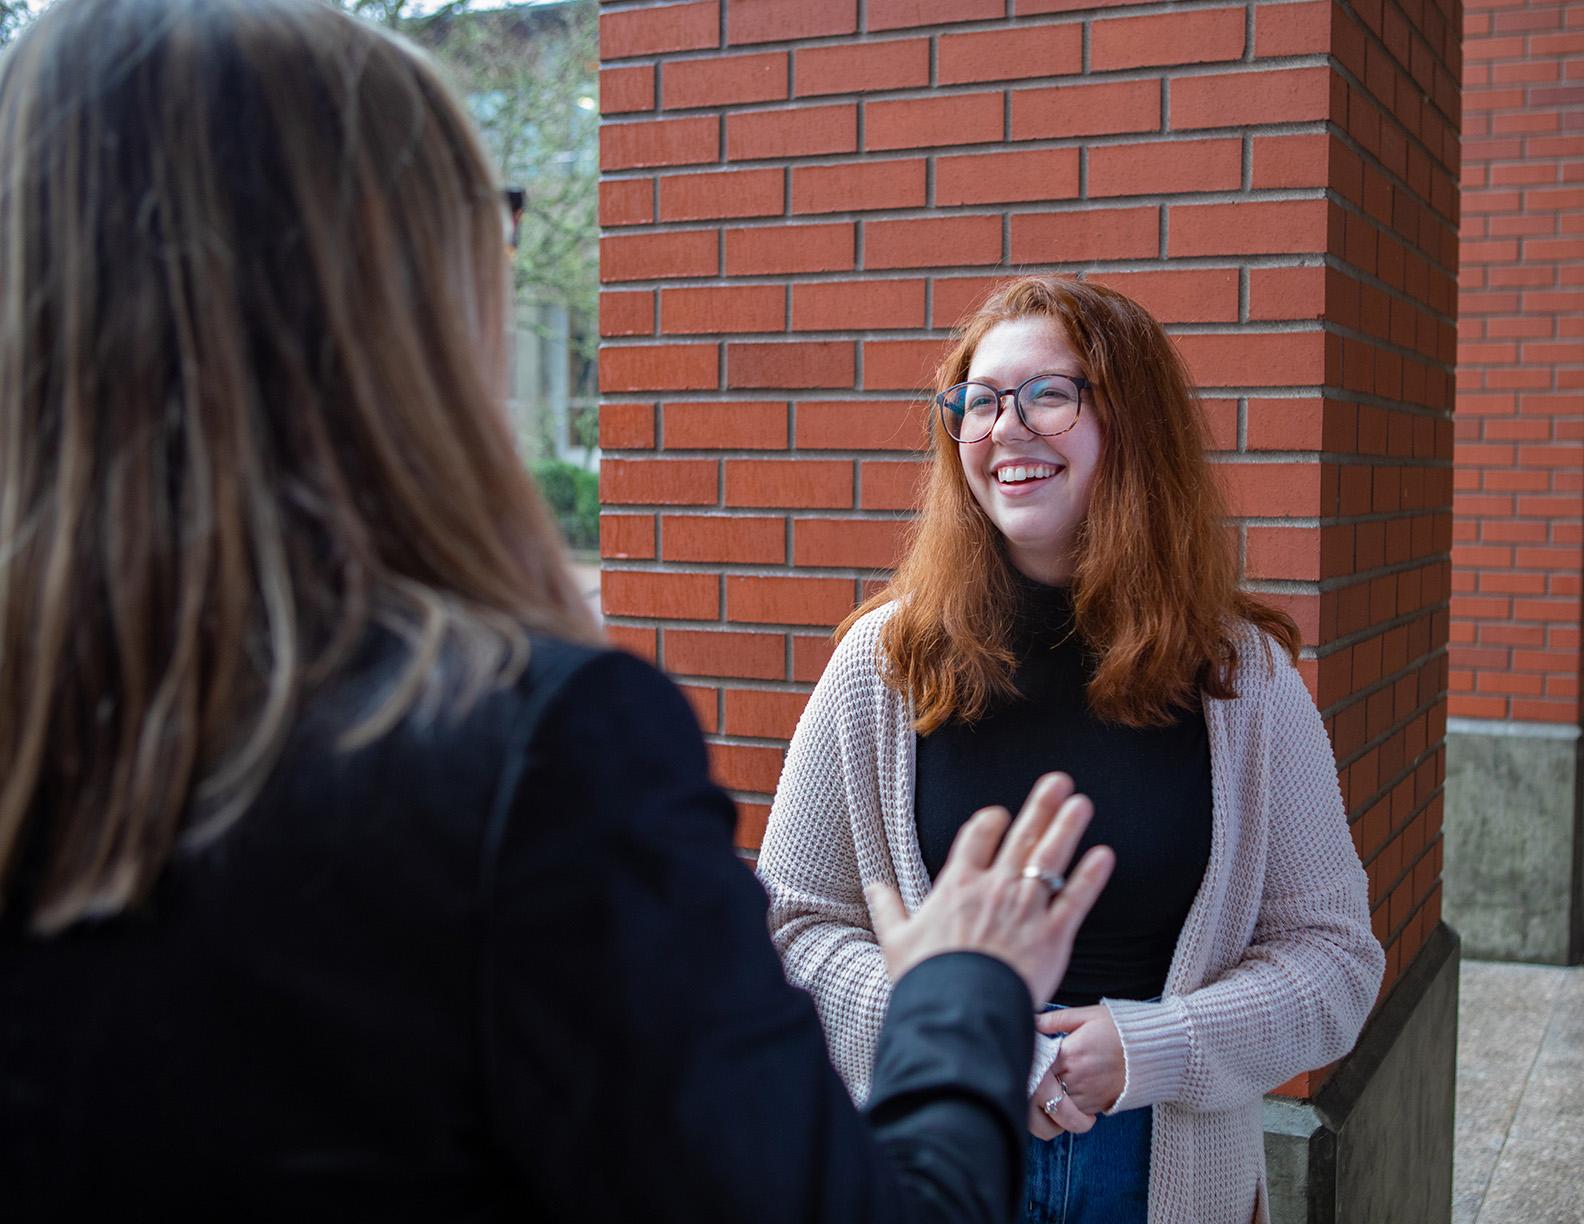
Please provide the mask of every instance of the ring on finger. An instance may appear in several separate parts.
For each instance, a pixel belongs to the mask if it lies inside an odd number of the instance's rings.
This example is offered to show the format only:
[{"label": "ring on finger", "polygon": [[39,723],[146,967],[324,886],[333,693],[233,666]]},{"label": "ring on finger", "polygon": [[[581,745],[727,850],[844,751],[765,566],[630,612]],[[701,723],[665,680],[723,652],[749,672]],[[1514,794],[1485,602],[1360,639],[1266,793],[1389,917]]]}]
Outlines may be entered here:
[{"label": "ring on finger", "polygon": [[1069,1089],[1063,1080],[1058,1076],[1057,1083],[1059,1091],[1045,1101],[1041,1107],[1043,1112],[1054,1122],[1058,1121],[1058,1111],[1060,1104],[1069,1096]]},{"label": "ring on finger", "polygon": [[1023,868],[1020,874],[1021,878],[1037,880],[1046,885],[1052,899],[1064,889],[1066,881],[1061,873],[1053,871],[1048,871],[1034,864],[1029,864]]}]

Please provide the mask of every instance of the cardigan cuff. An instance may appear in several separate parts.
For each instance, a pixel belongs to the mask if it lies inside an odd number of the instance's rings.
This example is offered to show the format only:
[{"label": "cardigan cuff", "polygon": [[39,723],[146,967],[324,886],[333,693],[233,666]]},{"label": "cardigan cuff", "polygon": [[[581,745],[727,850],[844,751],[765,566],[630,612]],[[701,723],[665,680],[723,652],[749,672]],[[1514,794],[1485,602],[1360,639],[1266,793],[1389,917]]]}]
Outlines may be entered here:
[{"label": "cardigan cuff", "polygon": [[1103,999],[1120,1036],[1125,1064],[1124,1089],[1108,1114],[1177,1099],[1186,1077],[1191,1045],[1186,1015],[1179,1001],[1170,998],[1155,1002]]},{"label": "cardigan cuff", "polygon": [[1052,1036],[1036,1033],[1034,1043],[1033,1058],[1028,1083],[1028,1093],[1031,1100],[1040,1082],[1056,1059],[1060,1048],[1059,1042]]}]

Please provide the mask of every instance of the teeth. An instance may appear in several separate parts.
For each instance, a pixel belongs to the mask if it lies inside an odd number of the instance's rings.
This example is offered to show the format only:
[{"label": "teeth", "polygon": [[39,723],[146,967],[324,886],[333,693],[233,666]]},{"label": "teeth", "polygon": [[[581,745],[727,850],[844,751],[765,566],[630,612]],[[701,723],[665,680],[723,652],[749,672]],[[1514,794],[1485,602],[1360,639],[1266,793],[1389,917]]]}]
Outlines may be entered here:
[{"label": "teeth", "polygon": [[1054,476],[1058,469],[1048,465],[1034,465],[1030,466],[1010,466],[997,470],[996,477],[998,482],[1006,484],[1022,482],[1031,479],[1041,479]]}]

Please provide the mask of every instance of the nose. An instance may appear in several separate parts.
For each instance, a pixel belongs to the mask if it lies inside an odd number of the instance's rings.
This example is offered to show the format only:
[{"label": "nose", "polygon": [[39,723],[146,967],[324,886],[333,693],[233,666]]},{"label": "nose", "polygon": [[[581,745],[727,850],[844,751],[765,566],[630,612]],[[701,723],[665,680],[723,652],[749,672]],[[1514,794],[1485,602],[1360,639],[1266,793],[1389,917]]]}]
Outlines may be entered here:
[{"label": "nose", "polygon": [[1020,441],[1035,436],[1024,424],[1017,410],[1015,399],[1016,392],[1012,390],[1001,391],[998,397],[999,412],[990,434],[992,440],[998,442],[1016,440]]}]

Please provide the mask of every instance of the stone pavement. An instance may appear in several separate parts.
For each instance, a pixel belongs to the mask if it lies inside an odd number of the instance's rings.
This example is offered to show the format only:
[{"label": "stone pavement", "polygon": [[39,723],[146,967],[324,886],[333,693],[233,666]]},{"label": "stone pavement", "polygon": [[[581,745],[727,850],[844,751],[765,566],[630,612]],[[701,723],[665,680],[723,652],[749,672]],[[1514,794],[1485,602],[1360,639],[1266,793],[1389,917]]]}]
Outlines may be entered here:
[{"label": "stone pavement", "polygon": [[1584,967],[1562,968],[1465,960],[1460,981],[1453,1224],[1584,1224]]}]

